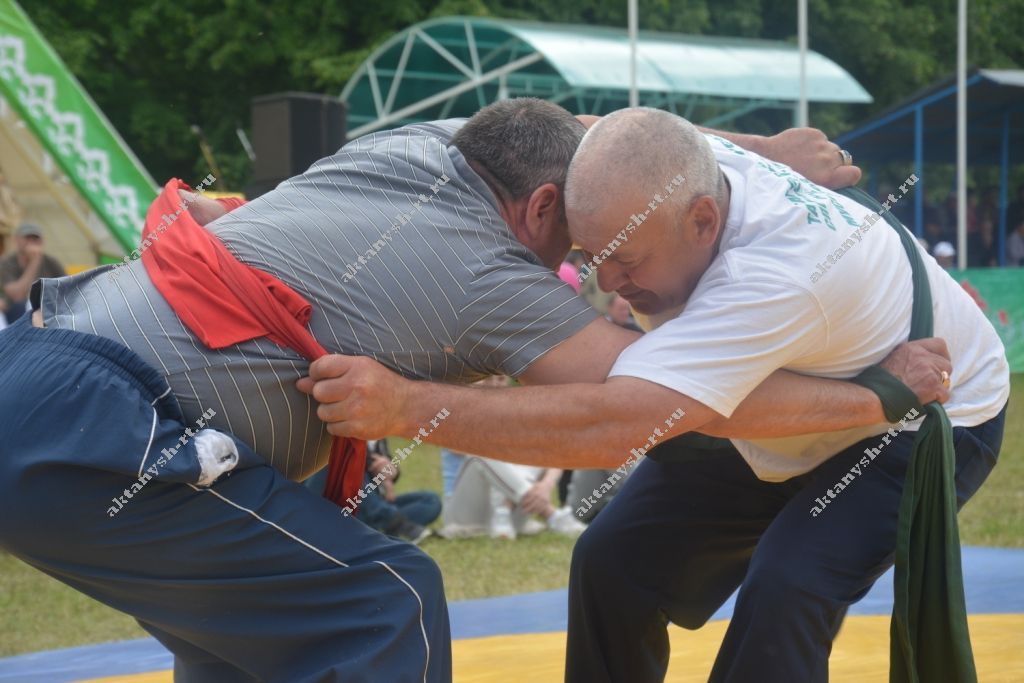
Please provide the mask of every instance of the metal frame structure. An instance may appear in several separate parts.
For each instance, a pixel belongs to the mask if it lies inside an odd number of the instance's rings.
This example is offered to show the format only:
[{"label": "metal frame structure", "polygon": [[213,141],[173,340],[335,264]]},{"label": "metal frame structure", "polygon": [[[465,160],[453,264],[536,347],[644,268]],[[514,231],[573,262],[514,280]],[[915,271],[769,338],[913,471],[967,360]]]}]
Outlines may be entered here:
[{"label": "metal frame structure", "polygon": [[[340,96],[349,106],[350,139],[375,131],[421,121],[468,115],[491,102],[515,96],[536,96],[556,102],[577,113],[603,114],[629,105],[628,44],[627,32],[599,27],[558,25],[464,17],[450,17],[418,23],[388,39],[371,54],[348,81]],[[791,110],[797,116],[799,85],[796,48],[781,42],[640,32],[638,88],[640,105],[669,109],[698,123],[720,126],[759,109]],[[870,96],[843,70],[817,53],[810,53],[808,95],[816,101],[870,102]],[[665,50],[677,46],[688,51],[681,60],[697,52],[707,60],[712,53],[717,68],[734,71],[721,80],[731,82],[731,87],[715,88],[709,75],[699,87],[687,87],[686,79],[666,66]],[[778,56],[793,60],[792,83],[778,84],[778,77],[766,86],[758,72]],[[626,58],[619,75],[614,54],[621,47]],[[585,61],[592,56],[601,58],[593,66]]]},{"label": "metal frame structure", "polygon": [[[955,148],[949,146],[949,139],[955,136],[955,127],[949,126],[953,104],[959,89],[955,76],[943,79],[857,128],[838,137],[835,141],[842,146],[851,148],[861,160],[885,163],[906,158],[899,148],[891,143],[893,137],[900,138],[911,132],[913,138],[912,157],[914,172],[919,179],[914,191],[914,228],[917,235],[922,237],[924,229],[925,148],[928,137],[929,161],[956,162]],[[1024,71],[973,69],[966,74],[963,91],[971,106],[966,124],[967,134],[971,138],[970,165],[998,164],[1000,182],[997,236],[999,266],[1005,265],[1005,244],[1007,229],[1008,188],[1012,141],[1020,142],[1024,129]],[[871,139],[877,135],[886,133],[891,137]]]}]

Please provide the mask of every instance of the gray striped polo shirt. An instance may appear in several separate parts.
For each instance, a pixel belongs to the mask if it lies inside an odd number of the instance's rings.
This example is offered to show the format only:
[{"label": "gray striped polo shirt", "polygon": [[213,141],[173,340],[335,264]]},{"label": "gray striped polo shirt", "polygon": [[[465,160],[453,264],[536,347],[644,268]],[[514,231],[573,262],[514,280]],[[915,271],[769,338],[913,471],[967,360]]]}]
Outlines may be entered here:
[{"label": "gray striped polo shirt", "polygon": [[[536,359],[592,321],[598,315],[512,235],[500,215],[493,194],[449,140],[464,120],[451,120],[411,126],[358,138],[296,177],[207,226],[240,261],[277,276],[313,304],[312,333],[329,352],[367,355],[410,378],[458,382],[474,381],[490,374],[519,375]],[[212,426],[235,434],[290,478],[301,480],[326,464],[331,439],[315,414],[315,403],[294,388],[295,381],[306,373],[308,363],[294,353],[263,338],[217,351],[207,349],[186,329],[155,288],[139,260],[126,265],[98,268],[72,277],[41,280],[41,307],[46,325],[98,334],[125,344],[166,376],[189,421],[211,408],[217,412]]]}]

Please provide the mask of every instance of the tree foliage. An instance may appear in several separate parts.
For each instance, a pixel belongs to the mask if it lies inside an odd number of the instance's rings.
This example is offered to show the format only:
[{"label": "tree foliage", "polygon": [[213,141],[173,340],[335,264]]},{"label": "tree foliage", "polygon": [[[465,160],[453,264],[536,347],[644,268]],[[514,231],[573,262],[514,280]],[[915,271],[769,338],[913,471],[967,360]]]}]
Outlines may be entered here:
[{"label": "tree foliage", "polygon": [[[149,0],[143,3],[113,3],[96,0],[33,0],[24,4],[26,11],[158,181],[176,175],[186,179],[203,177],[209,171],[191,127],[197,124],[210,142],[228,185],[240,189],[248,178],[249,164],[235,131],[248,126],[250,101],[254,96],[289,90],[337,93],[376,45],[411,24],[431,17],[462,14],[557,22],[625,26],[626,0],[574,0],[570,3],[533,0],[226,0],[218,4],[193,0]],[[857,106],[822,105],[811,108],[811,123],[834,135],[954,70],[956,49],[956,0],[809,0],[810,47],[844,66],[875,98],[874,104]],[[641,0],[640,27],[649,30],[796,41],[796,3],[765,0]],[[969,62],[989,68],[1020,68],[1024,62],[1024,0],[970,0]]]}]

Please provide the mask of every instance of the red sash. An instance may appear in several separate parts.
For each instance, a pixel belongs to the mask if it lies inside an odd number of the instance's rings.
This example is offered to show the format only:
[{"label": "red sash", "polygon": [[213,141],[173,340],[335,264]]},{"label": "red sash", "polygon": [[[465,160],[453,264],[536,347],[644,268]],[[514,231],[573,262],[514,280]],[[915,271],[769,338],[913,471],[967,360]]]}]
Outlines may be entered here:
[{"label": "red sash", "polygon": [[[328,353],[305,328],[312,314],[312,306],[292,289],[272,275],[241,263],[212,235],[193,219],[177,193],[178,189],[190,191],[191,187],[177,179],[171,179],[147,211],[143,243],[150,242],[142,252],[142,261],[153,283],[186,326],[209,348],[218,349],[262,337],[288,348],[312,361]],[[346,498],[356,496],[365,475],[366,443],[362,440],[334,437],[324,496],[342,506]],[[245,202],[237,199],[219,199],[230,212]]]}]

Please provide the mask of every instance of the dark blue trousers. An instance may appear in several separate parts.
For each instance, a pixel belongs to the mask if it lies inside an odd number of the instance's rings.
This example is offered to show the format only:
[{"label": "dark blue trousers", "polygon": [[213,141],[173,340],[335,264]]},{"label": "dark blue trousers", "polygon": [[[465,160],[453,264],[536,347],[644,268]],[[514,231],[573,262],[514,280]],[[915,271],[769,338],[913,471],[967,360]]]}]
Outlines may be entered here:
[{"label": "dark blue trousers", "polygon": [[175,654],[175,681],[230,683],[237,681],[298,682],[451,681],[449,622],[440,572],[434,562],[412,545],[389,539],[343,514],[337,506],[284,478],[237,439],[238,464],[209,488],[196,485],[201,473],[198,425],[186,424],[165,380],[128,349],[107,339],[71,331],[32,328],[27,317],[0,333],[0,548],[101,602],[129,614]]},{"label": "dark blue trousers", "polygon": [[[817,514],[812,513],[819,500],[859,463],[866,448],[878,447],[882,437],[872,437],[845,450],[805,475],[778,484],[759,481],[735,449],[700,450],[673,439],[652,451],[615,498],[576,543],[571,568],[566,680],[572,683],[644,683],[664,680],[669,658],[668,622],[689,629],[700,628],[739,586],[737,604],[709,680],[715,683],[822,683],[828,680],[828,660],[833,640],[850,605],[858,601],[893,563],[899,503],[914,434],[902,432]],[[974,428],[954,428],[958,501],[961,506],[975,493],[995,465],[1003,434],[1005,407],[999,416]]]}]

